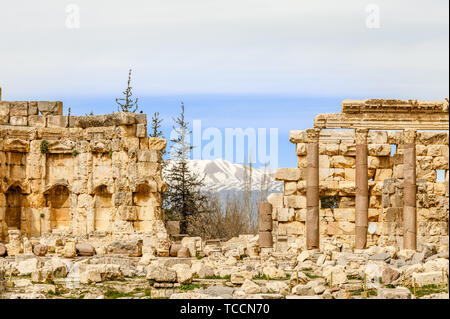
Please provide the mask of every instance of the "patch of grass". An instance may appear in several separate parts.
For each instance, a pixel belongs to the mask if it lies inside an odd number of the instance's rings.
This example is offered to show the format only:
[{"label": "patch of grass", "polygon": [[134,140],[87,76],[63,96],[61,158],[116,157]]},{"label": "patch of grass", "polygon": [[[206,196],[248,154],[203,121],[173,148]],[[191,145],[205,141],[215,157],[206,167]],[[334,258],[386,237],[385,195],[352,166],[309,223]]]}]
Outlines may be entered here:
[{"label": "patch of grass", "polygon": [[292,277],[291,276],[290,274],[287,274],[285,278],[271,278],[269,277],[265,274],[261,275],[255,276],[252,278],[255,280],[288,280]]},{"label": "patch of grass", "polygon": [[188,291],[193,290],[197,288],[201,288],[203,286],[196,284],[185,284],[180,287],[180,291]]},{"label": "patch of grass", "polygon": [[347,279],[350,280],[363,280],[363,278],[358,275],[347,275]]},{"label": "patch of grass", "polygon": [[79,155],[79,152],[77,150],[73,150],[72,153],[73,156],[75,157]]},{"label": "patch of grass", "polygon": [[199,253],[197,253],[196,256],[197,259],[200,260],[204,258],[204,256],[203,256]]},{"label": "patch of grass", "polygon": [[[448,292],[447,288],[440,287],[436,285],[432,284],[428,284],[430,285],[425,285],[421,287],[416,287],[415,292],[415,296],[420,298],[426,295],[434,294],[439,293],[444,293]],[[414,289],[413,287],[409,287],[409,291],[410,290],[413,295],[414,293]]]},{"label": "patch of grass", "polygon": [[132,297],[135,292],[130,293],[126,293],[120,292],[116,290],[112,289],[108,289],[105,294],[105,299],[114,299],[126,297]]},{"label": "patch of grass", "polygon": [[215,275],[213,276],[205,276],[204,280],[205,279],[220,280],[229,280],[231,279],[231,275],[227,275],[222,277],[220,276]]},{"label": "patch of grass", "polygon": [[304,273],[308,278],[313,279],[322,278],[322,276],[312,274],[308,272],[304,272]]},{"label": "patch of grass", "polygon": [[384,287],[389,288],[395,288],[395,286],[391,284],[388,284]]},{"label": "patch of grass", "polygon": [[40,150],[42,154],[48,153],[49,142],[45,140],[42,140],[40,146]]},{"label": "patch of grass", "polygon": [[[362,288],[351,292],[350,295],[353,296],[357,296],[361,295],[362,292],[364,292],[364,289]],[[369,296],[377,296],[377,292],[376,289],[371,289],[367,290]]]}]

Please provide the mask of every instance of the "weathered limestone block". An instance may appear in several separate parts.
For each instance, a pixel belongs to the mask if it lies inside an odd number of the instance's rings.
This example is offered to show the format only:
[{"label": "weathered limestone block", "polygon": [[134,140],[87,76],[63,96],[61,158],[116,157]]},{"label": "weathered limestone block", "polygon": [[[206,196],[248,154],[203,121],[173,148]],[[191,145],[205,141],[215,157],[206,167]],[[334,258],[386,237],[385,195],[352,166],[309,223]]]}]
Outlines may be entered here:
[{"label": "weathered limestone block", "polygon": [[[319,144],[319,155],[327,155],[331,156],[335,155],[339,155],[339,152],[340,148],[338,143],[328,144],[328,143],[326,144]],[[296,154],[299,155],[306,155],[306,149],[304,154]]]},{"label": "weathered limestone block", "polygon": [[277,208],[276,211],[277,216],[277,220],[280,222],[286,222],[291,221],[294,219],[295,213],[294,208]]},{"label": "weathered limestone block", "polygon": [[[300,168],[305,169],[307,167],[307,163],[306,156],[298,156],[297,161],[297,167]],[[300,179],[302,179],[304,178],[302,173],[301,171]]]},{"label": "weathered limestone block", "polygon": [[412,295],[408,288],[402,287],[397,287],[395,288],[382,288],[378,289],[378,298],[383,299],[411,299]]},{"label": "weathered limestone block", "polygon": [[383,168],[388,169],[391,167],[390,162],[389,156],[382,157],[378,157],[368,156],[368,168],[370,169],[374,169]]},{"label": "weathered limestone block", "polygon": [[391,169],[377,169],[375,173],[374,181],[384,181],[385,179],[392,178],[393,172],[393,170]]},{"label": "weathered limestone block", "polygon": [[122,220],[127,221],[136,221],[137,219],[137,211],[135,206],[121,206],[118,208],[118,212]]},{"label": "weathered limestone block", "polygon": [[59,101],[54,102],[46,101],[38,101],[37,103],[37,107],[40,113],[45,116],[50,115],[62,115],[63,113],[63,106],[62,102],[57,102]]},{"label": "weathered limestone block", "polygon": [[342,143],[340,144],[339,145],[339,155],[346,156],[355,156],[356,154],[356,145],[354,144],[350,144]]},{"label": "weathered limestone block", "polygon": [[445,284],[445,277],[443,281],[442,271],[436,271],[434,272],[414,273],[412,275],[413,281],[417,286],[421,287],[427,285],[436,285]]},{"label": "weathered limestone block", "polygon": [[160,152],[159,152],[155,150],[139,150],[137,153],[137,160],[140,162],[153,162],[155,163],[160,162],[161,159]]},{"label": "weathered limestone block", "polygon": [[388,142],[388,136],[387,131],[378,131],[370,130],[368,133],[367,137],[367,141],[368,145],[373,144],[387,144]]},{"label": "weathered limestone block", "polygon": [[278,232],[280,233],[284,233],[288,235],[297,235],[295,236],[301,235],[305,235],[305,223],[297,221],[292,221],[294,222],[284,223],[279,223],[278,226]]},{"label": "weathered limestone block", "polygon": [[0,125],[8,124],[9,123],[10,109],[10,102],[2,101],[0,101]]},{"label": "weathered limestone block", "polygon": [[48,250],[48,245],[38,244],[33,247],[33,253],[37,256],[45,256],[47,254]]},{"label": "weathered limestone block", "polygon": [[345,221],[354,222],[355,220],[355,209],[349,208],[336,208],[333,210],[334,214],[334,219],[337,221]]},{"label": "weathered limestone block", "polygon": [[330,167],[335,168],[351,168],[355,167],[355,159],[354,157],[344,156],[332,156],[330,162]]},{"label": "weathered limestone block", "polygon": [[449,158],[447,154],[447,157],[442,156],[436,157],[433,158],[432,165],[432,169],[438,169],[442,170],[445,169],[449,169]]},{"label": "weathered limestone block", "polygon": [[45,116],[37,115],[31,115],[29,116],[28,117],[28,125],[34,127],[46,127],[47,123],[47,120]]},{"label": "weathered limestone block", "polygon": [[391,152],[391,149],[390,144],[369,144],[367,145],[368,149],[368,155],[373,156],[389,156]]},{"label": "weathered limestone block", "polygon": [[275,180],[286,181],[298,181],[300,178],[300,169],[296,168],[278,168],[278,169],[275,173]]},{"label": "weathered limestone block", "polygon": [[297,182],[285,182],[284,185],[284,195],[288,196],[291,195],[295,195],[297,191]]},{"label": "weathered limestone block", "polygon": [[305,131],[301,130],[291,130],[289,136],[289,141],[293,143],[304,143],[306,140],[306,135]]},{"label": "weathered limestone block", "polygon": [[306,143],[297,143],[296,146],[296,155],[299,156],[305,156],[307,154]]},{"label": "weathered limestone block", "polygon": [[330,168],[330,157],[327,155],[319,155],[319,168]]},{"label": "weathered limestone block", "polygon": [[13,102],[10,102],[10,116],[25,117],[29,116],[28,115],[28,102],[24,101],[17,101]]},{"label": "weathered limestone block", "polygon": [[202,249],[202,242],[201,237],[184,237],[181,242],[182,246],[188,248],[191,256],[197,256],[197,253],[201,251]]},{"label": "weathered limestone block", "polygon": [[169,269],[159,266],[149,265],[147,268],[147,276],[146,278],[151,281],[162,282],[176,282],[177,278],[177,272],[171,269]]},{"label": "weathered limestone block", "polygon": [[64,248],[62,251],[62,256],[66,258],[72,258],[76,256],[77,255],[76,248],[76,243],[74,242],[68,242],[64,247]]},{"label": "weathered limestone block", "polygon": [[165,139],[161,138],[152,137],[150,138],[149,139],[149,149],[161,151],[164,150],[167,144],[167,142]]},{"label": "weathered limestone block", "polygon": [[319,184],[319,194],[322,196],[334,196],[338,195],[339,189],[339,181],[320,181]]},{"label": "weathered limestone block", "polygon": [[10,125],[17,126],[27,126],[28,124],[28,117],[24,116],[10,116],[10,120],[9,121]]},{"label": "weathered limestone block", "polygon": [[280,208],[284,206],[284,197],[282,193],[272,193],[267,197],[267,201],[275,208]]},{"label": "weathered limestone block", "polygon": [[68,116],[58,115],[50,115],[45,118],[47,118],[46,123],[47,123],[47,127],[59,127],[64,128],[68,127],[69,123],[68,122]]},{"label": "weathered limestone block", "polygon": [[290,196],[285,196],[284,199],[284,205],[285,207],[294,208],[306,208],[306,196],[300,195],[292,195]]},{"label": "weathered limestone block", "polygon": [[95,253],[95,249],[91,244],[87,243],[77,243],[76,246],[77,255],[82,256],[93,256]]},{"label": "weathered limestone block", "polygon": [[355,194],[356,189],[355,188],[355,182],[345,181],[340,181],[339,184],[339,195],[348,196],[354,196]]},{"label": "weathered limestone block", "polygon": [[431,145],[435,144],[444,145],[448,145],[449,143],[449,133],[447,132],[418,132],[417,135],[417,142],[424,145]]},{"label": "weathered limestone block", "polygon": [[145,124],[137,124],[136,127],[136,136],[142,138],[147,136],[147,128]]}]

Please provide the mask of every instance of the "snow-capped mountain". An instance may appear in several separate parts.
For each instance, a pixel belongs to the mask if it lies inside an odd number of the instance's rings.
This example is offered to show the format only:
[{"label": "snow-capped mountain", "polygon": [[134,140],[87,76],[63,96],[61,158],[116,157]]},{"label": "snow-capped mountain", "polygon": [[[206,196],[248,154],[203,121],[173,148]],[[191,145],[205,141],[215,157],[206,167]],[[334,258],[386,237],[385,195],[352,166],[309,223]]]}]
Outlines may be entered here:
[{"label": "snow-capped mountain", "polygon": [[[244,165],[232,163],[223,159],[217,159],[213,160],[190,160],[188,165],[191,170],[198,173],[202,176],[204,175],[205,190],[214,191],[223,194],[230,191],[233,192],[241,192],[244,188],[243,184],[245,175],[245,170]],[[252,191],[259,192],[261,188],[261,182],[263,179],[265,174],[264,169],[252,168]],[[282,192],[282,182],[276,181],[273,179],[274,172],[267,170],[266,173],[270,178],[269,193],[278,192]]]}]

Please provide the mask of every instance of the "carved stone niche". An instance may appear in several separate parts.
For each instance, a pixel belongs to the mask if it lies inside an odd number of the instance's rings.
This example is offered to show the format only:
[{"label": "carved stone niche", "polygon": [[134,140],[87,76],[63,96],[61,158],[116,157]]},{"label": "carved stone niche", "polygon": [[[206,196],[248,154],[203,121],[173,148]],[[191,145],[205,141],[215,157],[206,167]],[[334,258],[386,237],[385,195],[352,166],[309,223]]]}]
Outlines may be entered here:
[{"label": "carved stone niche", "polygon": [[91,150],[94,153],[108,153],[110,150],[111,152],[111,141],[107,140],[93,140],[90,142]]},{"label": "carved stone niche", "polygon": [[3,150],[7,152],[16,152],[25,153],[29,152],[29,141],[24,140],[20,139],[9,138],[5,140],[3,144]]},{"label": "carved stone niche", "polygon": [[50,141],[48,147],[48,152],[50,153],[61,154],[72,153],[75,149],[76,145],[76,141],[66,140],[59,140],[57,141]]}]

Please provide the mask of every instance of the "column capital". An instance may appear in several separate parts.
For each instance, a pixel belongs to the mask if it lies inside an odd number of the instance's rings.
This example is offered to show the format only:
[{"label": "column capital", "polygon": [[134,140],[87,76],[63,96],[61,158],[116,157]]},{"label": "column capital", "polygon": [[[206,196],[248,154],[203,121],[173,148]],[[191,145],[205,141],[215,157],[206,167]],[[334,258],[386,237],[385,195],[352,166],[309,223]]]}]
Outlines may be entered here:
[{"label": "column capital", "polygon": [[305,130],[306,136],[306,141],[309,143],[318,143],[319,138],[321,130],[316,128],[313,128]]},{"label": "column capital", "polygon": [[403,134],[404,143],[415,143],[416,135],[417,135],[417,131],[414,129],[404,129]]},{"label": "column capital", "polygon": [[355,129],[355,134],[356,144],[367,144],[367,138],[369,129],[365,128],[359,128]]}]

